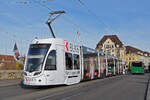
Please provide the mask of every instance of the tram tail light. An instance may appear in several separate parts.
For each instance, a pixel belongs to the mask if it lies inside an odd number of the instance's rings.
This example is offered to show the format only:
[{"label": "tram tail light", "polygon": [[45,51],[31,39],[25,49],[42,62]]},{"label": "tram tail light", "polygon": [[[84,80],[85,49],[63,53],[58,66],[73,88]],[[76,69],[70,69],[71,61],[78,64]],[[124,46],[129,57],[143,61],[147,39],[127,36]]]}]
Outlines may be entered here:
[{"label": "tram tail light", "polygon": [[86,77],[90,77],[90,74],[88,73],[86,73]]},{"label": "tram tail light", "polygon": [[97,72],[94,72],[94,76],[97,76]]}]

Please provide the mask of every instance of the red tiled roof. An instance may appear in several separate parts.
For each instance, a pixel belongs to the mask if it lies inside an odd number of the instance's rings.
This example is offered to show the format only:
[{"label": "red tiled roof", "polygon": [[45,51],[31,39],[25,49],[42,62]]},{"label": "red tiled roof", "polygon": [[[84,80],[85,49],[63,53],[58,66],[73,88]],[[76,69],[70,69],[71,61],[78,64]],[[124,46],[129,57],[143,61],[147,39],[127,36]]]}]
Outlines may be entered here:
[{"label": "red tiled roof", "polygon": [[149,56],[150,56],[150,52],[144,51],[143,50],[143,54]]},{"label": "red tiled roof", "polygon": [[129,53],[135,53],[139,52],[143,53],[143,51],[134,47],[130,46],[125,46],[127,55]]},{"label": "red tiled roof", "polygon": [[15,56],[7,55],[0,55],[0,60],[4,59],[5,60],[15,60],[14,57]]},{"label": "red tiled roof", "polygon": [[150,52],[144,51],[142,52],[145,54],[150,54]]},{"label": "red tiled roof", "polygon": [[117,36],[118,35],[106,35],[98,42],[100,43],[98,43],[96,48],[98,48],[98,46],[102,45],[108,38],[112,40],[112,42],[116,43],[115,44],[115,45],[119,45],[120,48],[121,46],[122,48],[123,44]]}]

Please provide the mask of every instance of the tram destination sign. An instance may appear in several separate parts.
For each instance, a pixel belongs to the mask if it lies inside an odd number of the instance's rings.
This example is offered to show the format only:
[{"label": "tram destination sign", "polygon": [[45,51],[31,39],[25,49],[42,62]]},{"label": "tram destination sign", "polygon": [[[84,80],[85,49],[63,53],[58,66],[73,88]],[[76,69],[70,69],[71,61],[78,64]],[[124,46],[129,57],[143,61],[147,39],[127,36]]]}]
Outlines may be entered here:
[{"label": "tram destination sign", "polygon": [[40,47],[40,49],[49,48],[50,46],[50,44],[32,44],[31,43],[30,48],[35,48],[39,49]]}]

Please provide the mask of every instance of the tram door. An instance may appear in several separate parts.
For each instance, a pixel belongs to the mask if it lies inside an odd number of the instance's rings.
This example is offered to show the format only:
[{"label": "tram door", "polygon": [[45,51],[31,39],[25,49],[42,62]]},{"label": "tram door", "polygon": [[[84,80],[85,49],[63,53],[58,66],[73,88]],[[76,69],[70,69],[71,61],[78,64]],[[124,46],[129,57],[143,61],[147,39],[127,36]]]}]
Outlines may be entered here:
[{"label": "tram door", "polygon": [[65,56],[65,65],[66,71],[65,72],[66,76],[65,74],[66,78],[65,84],[69,84],[67,85],[78,83],[80,81],[81,77],[80,64],[79,55],[77,54],[67,53],[66,51]]},{"label": "tram door", "polygon": [[100,56],[100,76],[102,79],[104,72],[104,61],[103,56]]},{"label": "tram door", "polygon": [[47,83],[48,85],[55,84],[53,85],[58,84],[63,84],[64,80],[64,71],[63,67],[64,69],[63,65],[64,66],[63,62],[64,58],[63,60],[63,53],[64,55],[63,50],[63,46],[59,45],[56,45],[56,49],[50,51],[47,57],[45,67],[45,72],[47,80]]}]

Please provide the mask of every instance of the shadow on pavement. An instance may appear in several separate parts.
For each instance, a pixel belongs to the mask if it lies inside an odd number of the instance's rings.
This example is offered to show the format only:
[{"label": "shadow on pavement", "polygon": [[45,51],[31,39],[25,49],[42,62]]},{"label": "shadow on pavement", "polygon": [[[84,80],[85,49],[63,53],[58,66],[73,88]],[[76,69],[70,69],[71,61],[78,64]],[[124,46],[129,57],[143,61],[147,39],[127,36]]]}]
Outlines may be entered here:
[{"label": "shadow on pavement", "polygon": [[22,80],[19,85],[21,88],[26,89],[38,89],[42,90],[43,89],[47,89],[59,87],[65,86],[67,85],[56,85],[44,86],[34,86],[24,85]]}]

